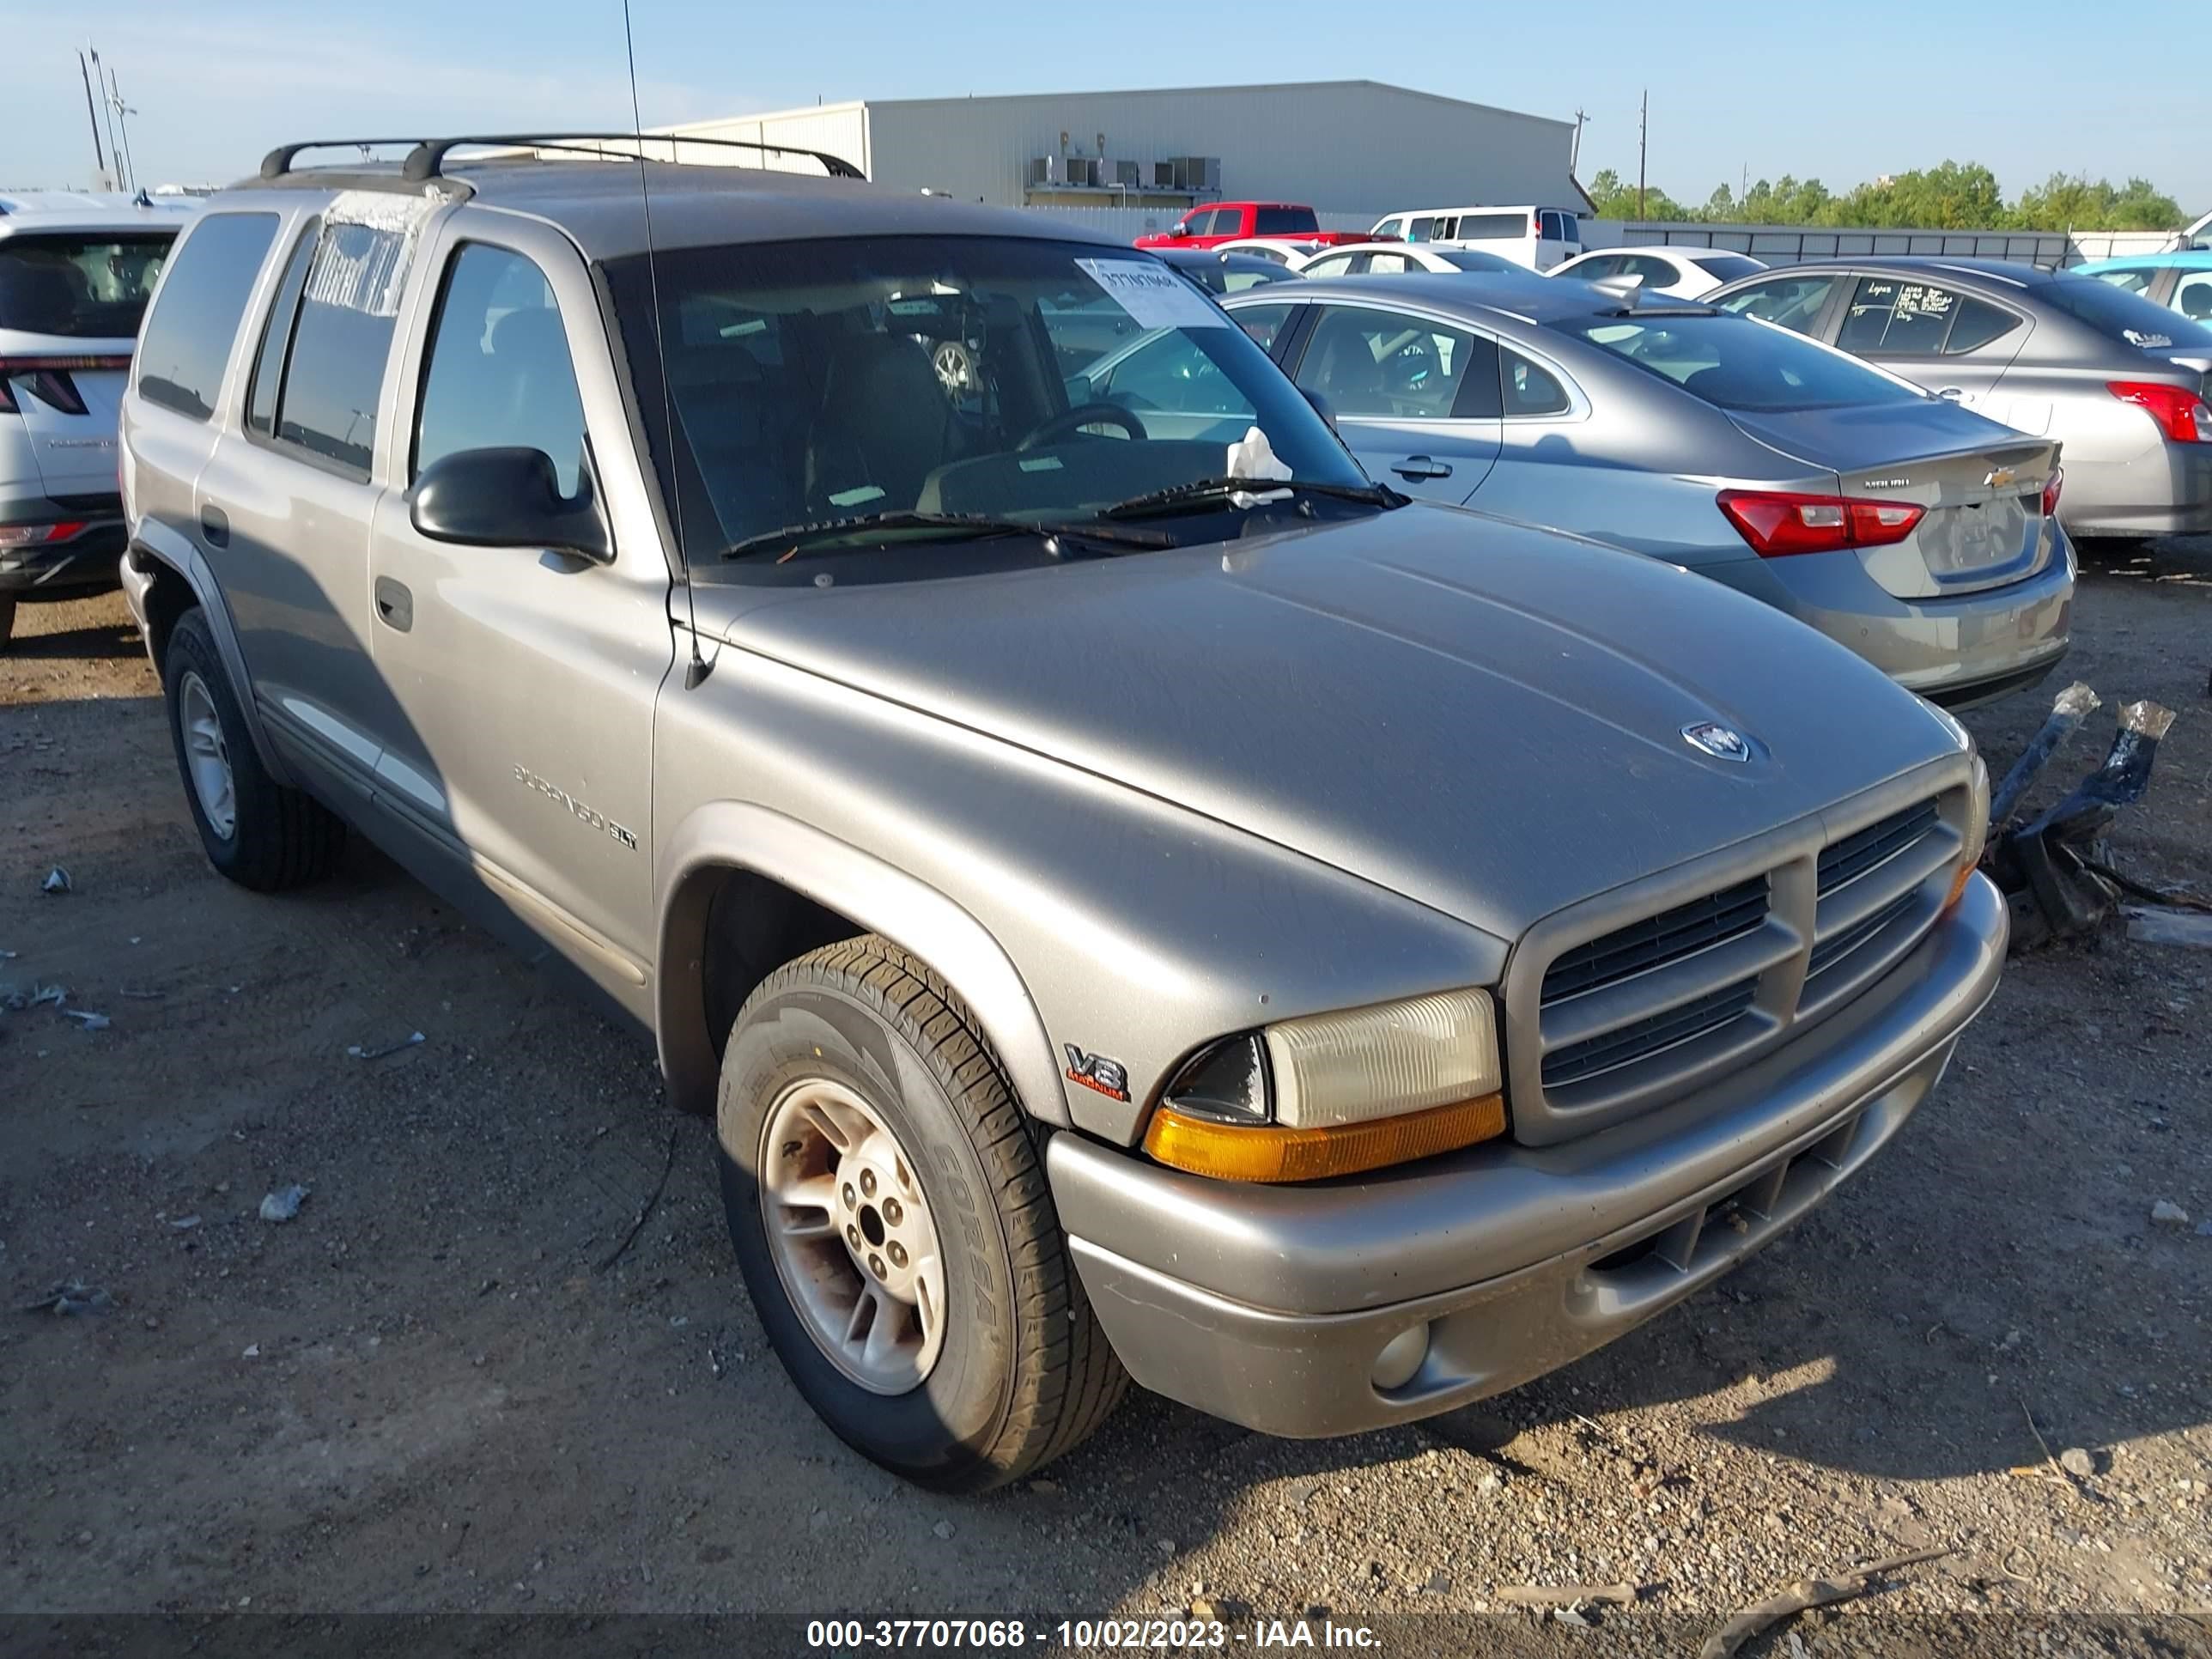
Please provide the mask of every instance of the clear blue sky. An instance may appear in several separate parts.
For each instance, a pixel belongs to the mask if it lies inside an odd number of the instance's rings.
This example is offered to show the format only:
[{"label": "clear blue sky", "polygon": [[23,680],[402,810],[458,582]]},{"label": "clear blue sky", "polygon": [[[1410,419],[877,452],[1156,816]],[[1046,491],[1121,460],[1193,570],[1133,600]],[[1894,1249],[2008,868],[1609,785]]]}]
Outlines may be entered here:
[{"label": "clear blue sky", "polygon": [[[647,125],[830,100],[1362,76],[1564,118],[1589,112],[1580,173],[1635,172],[1638,95],[1651,89],[1650,182],[1689,202],[1751,174],[1818,176],[1832,188],[1948,158],[1985,161],[2010,194],[2057,170],[2148,177],[2193,214],[2212,207],[2212,99],[2203,73],[2212,22],[2203,1],[2009,0],[1962,6],[1863,0],[1839,8],[1731,6],[1712,9],[1601,0],[1508,5],[1407,0],[1386,8],[1282,0],[1243,6],[1200,0],[1086,7],[988,0],[934,7],[863,0],[806,4],[632,0],[643,116]],[[271,144],[296,137],[526,126],[623,127],[629,120],[619,0],[392,0],[355,8],[248,0],[0,0],[9,97],[0,145],[0,185],[83,185],[93,162],[75,51],[88,30],[120,76],[141,179],[198,183],[241,175]]]}]

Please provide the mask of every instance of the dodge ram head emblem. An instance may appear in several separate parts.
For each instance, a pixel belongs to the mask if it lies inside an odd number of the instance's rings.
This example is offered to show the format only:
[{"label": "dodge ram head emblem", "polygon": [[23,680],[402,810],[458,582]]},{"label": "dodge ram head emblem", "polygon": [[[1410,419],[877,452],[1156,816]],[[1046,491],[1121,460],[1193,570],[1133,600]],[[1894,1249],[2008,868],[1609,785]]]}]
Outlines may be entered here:
[{"label": "dodge ram head emblem", "polygon": [[1752,757],[1752,746],[1745,737],[1727,726],[1711,721],[1698,721],[1680,728],[1680,735],[1691,746],[1709,756],[1720,760],[1741,763],[1747,763]]}]

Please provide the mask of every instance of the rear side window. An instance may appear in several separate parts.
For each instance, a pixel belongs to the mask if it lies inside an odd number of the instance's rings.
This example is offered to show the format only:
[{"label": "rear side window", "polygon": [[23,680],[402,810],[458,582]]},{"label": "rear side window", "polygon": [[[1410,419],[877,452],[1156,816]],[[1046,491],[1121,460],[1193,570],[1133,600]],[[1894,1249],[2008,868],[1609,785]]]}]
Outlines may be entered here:
[{"label": "rear side window", "polygon": [[2002,307],[1970,296],[1961,299],[1942,349],[1948,356],[1971,351],[2003,338],[2022,325],[2023,319]]},{"label": "rear side window", "polygon": [[1364,270],[1366,255],[1342,254],[1330,254],[1301,266],[1301,274],[1310,278],[1316,278],[1341,276],[1352,271],[1356,264]]},{"label": "rear side window", "polygon": [[319,233],[319,220],[313,220],[297,240],[268,314],[249,386],[246,422],[247,429],[266,437],[273,433],[276,403],[295,316]]},{"label": "rear side window", "polygon": [[1810,333],[1815,327],[1840,277],[1833,274],[1812,274],[1779,277],[1747,288],[1718,301],[1722,309],[1753,317],[1802,333]]},{"label": "rear side window", "polygon": [[1517,213],[1487,213],[1460,216],[1456,237],[1464,240],[1518,240],[1527,236],[1530,228],[1529,217]]},{"label": "rear side window", "polygon": [[453,453],[482,447],[520,447],[539,450],[552,460],[563,496],[575,495],[583,459],[585,428],[580,398],[560,312],[550,283],[539,268],[525,256],[484,244],[469,244],[459,251],[448,270],[422,396],[415,453],[416,471]]},{"label": "rear side window", "polygon": [[319,238],[307,276],[283,380],[276,419],[276,437],[366,477],[373,455],[378,408],[404,274],[405,240],[398,233],[356,223],[327,224]]},{"label": "rear side window", "polygon": [[2092,279],[2057,279],[2033,291],[2033,296],[2081,321],[2107,338],[2140,347],[2172,345],[2212,346],[2212,329],[2138,295]]},{"label": "rear side window", "polygon": [[1509,418],[1548,416],[1570,412],[1572,405],[1565,389],[1556,376],[1509,347],[1500,347],[1503,414]]},{"label": "rear side window", "polygon": [[185,236],[143,334],[137,353],[137,390],[148,400],[200,420],[211,414],[230,348],[250,293],[276,233],[277,216],[269,213],[217,213],[205,216]]},{"label": "rear side window", "polygon": [[2197,322],[2202,325],[2212,320],[2212,271],[2184,274],[2172,298],[2172,308],[2185,318]]},{"label": "rear side window", "polygon": [[1318,229],[1316,215],[1310,209],[1284,206],[1258,208],[1254,234],[1264,236],[1311,233]]},{"label": "rear side window", "polygon": [[1960,296],[1954,291],[1931,283],[1885,276],[1861,277],[1850,301],[1837,343],[1845,350],[1869,356],[1919,356],[1940,353]]},{"label": "rear side window", "polygon": [[172,232],[154,234],[24,234],[0,240],[0,329],[75,338],[118,339],[137,336],[147,303],[173,242]]}]

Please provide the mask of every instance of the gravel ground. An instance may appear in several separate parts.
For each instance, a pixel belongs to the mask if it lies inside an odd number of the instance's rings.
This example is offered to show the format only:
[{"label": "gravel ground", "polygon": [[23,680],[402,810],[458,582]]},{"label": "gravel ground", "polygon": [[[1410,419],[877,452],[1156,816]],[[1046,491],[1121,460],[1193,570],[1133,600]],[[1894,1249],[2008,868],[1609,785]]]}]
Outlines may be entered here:
[{"label": "gravel ground", "polygon": [[[44,1006],[0,1016],[0,1282],[17,1304],[76,1279],[112,1296],[102,1315],[0,1320],[0,1646],[71,1644],[67,1613],[168,1613],[199,1638],[275,1630],[292,1651],[307,1614],[969,1616],[1059,1620],[1193,1611],[1226,1620],[1232,1646],[1302,1614],[1376,1627],[1386,1651],[1688,1651],[1732,1610],[1793,1579],[1916,1551],[1945,1551],[1753,1642],[1747,1652],[2212,1653],[2212,953],[2106,938],[2020,953],[1934,1102],[1862,1179],[1721,1285],[1559,1376],[1429,1425],[1336,1443],[1273,1442],[1140,1395],[1090,1445],[1015,1491],[963,1501],[913,1492],[846,1452],[799,1401],[763,1342],[725,1239],[703,1126],[670,1112],[646,1042],[593,1018],[367,849],[311,894],[264,900],[215,878],[190,830],[152,679],[116,597],[25,611],[0,679],[0,981],[54,983],[113,1024],[91,1031]],[[2124,816],[2112,850],[2136,875],[2212,891],[2212,541],[2091,562],[2069,669],[2114,703],[2148,696],[2179,711],[2148,800]],[[1553,1616],[1506,1607],[1511,1586],[1623,1583],[1638,1601]],[[2041,719],[2039,694],[1968,719],[1999,770]],[[297,1182],[311,1194],[289,1224],[258,1219],[264,1194]],[[2055,772],[2078,773],[2110,738],[2109,708]],[[673,1158],[665,1194],[621,1260],[604,1267]],[[348,1057],[422,1030],[427,1041],[374,1061]],[[550,1645],[557,1621],[489,1626]],[[2087,1474],[2033,1472],[2046,1443]],[[56,862],[75,877],[66,898],[39,890]]]}]

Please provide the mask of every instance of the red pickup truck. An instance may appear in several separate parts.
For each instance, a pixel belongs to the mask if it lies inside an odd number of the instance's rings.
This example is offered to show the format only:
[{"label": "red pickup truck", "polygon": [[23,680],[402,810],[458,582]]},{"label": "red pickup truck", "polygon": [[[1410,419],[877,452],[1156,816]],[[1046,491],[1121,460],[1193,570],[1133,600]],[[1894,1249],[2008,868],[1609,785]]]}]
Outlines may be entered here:
[{"label": "red pickup truck", "polygon": [[1141,235],[1134,242],[1135,247],[1212,247],[1233,240],[1255,237],[1273,237],[1327,246],[1362,243],[1376,239],[1367,232],[1331,232],[1321,230],[1313,208],[1294,204],[1253,202],[1225,202],[1197,205],[1168,231]]}]

